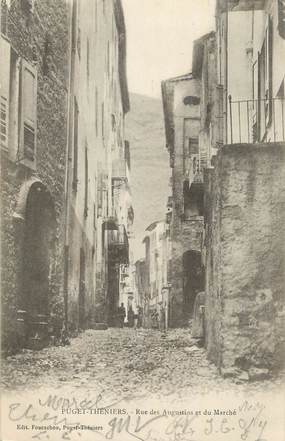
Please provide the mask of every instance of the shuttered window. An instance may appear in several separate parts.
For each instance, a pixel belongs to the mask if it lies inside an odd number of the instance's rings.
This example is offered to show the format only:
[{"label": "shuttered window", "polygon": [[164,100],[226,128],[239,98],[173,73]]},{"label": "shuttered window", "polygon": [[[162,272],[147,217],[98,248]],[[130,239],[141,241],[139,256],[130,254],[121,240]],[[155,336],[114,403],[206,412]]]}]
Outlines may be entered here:
[{"label": "shuttered window", "polygon": [[37,107],[37,76],[36,71],[33,66],[32,66],[24,60],[22,62],[21,89],[21,133],[22,149],[24,154],[24,158],[33,161],[35,160],[36,146],[36,129]]}]

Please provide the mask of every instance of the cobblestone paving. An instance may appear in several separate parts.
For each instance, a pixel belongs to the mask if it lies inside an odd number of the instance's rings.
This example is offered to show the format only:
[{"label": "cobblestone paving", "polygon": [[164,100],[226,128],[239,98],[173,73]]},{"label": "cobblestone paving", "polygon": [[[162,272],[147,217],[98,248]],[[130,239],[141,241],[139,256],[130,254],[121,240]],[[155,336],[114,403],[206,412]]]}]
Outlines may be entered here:
[{"label": "cobblestone paving", "polygon": [[39,351],[24,350],[20,353],[9,357],[2,362],[2,387],[5,391],[14,390],[21,391],[37,389],[43,387],[79,389],[100,390],[109,393],[115,392],[117,397],[136,396],[142,397],[147,395],[164,396],[176,395],[180,397],[186,394],[201,394],[210,392],[231,390],[253,392],[272,390],[278,390],[284,382],[285,372],[280,373],[275,378],[261,382],[247,383],[239,383],[220,377],[216,367],[207,360],[205,350],[196,345],[188,330],[171,330],[165,335],[155,330],[149,330],[117,329],[113,328],[106,331],[100,331],[88,330],[71,340],[71,344],[67,346],[49,347]]}]

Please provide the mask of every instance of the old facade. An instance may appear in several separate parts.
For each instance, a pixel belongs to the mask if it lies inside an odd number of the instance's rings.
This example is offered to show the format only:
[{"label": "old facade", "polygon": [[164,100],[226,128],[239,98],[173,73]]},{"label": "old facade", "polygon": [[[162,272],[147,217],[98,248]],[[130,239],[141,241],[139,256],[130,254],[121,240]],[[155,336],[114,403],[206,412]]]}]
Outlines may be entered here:
[{"label": "old facade", "polygon": [[[170,317],[174,326],[187,323],[185,311],[186,296],[183,290],[185,282],[182,257],[187,250],[199,252],[199,272],[194,272],[195,262],[187,260],[185,273],[189,279],[189,287],[197,287],[189,297],[194,301],[198,291],[205,291],[205,335],[208,354],[225,375],[241,375],[248,378],[256,378],[267,374],[273,367],[273,362],[281,358],[284,324],[284,241],[279,239],[284,236],[284,82],[285,71],[284,61],[284,3],[269,1],[217,1],[216,16],[216,31],[202,37],[194,42],[192,73],[163,82],[162,87],[167,147],[170,153],[170,164],[173,170],[172,180],[171,259],[170,272],[171,292]],[[190,218],[188,238],[185,234],[185,221]]]},{"label": "old facade", "polygon": [[89,1],[82,6],[79,1],[66,2],[62,0],[36,2],[21,0],[12,2],[1,1],[1,113],[2,221],[2,283],[3,341],[12,348],[20,346],[38,347],[46,344],[50,336],[60,337],[63,332],[72,332],[99,324],[114,324],[120,289],[120,271],[129,261],[129,244],[128,240],[134,215],[131,202],[130,183],[130,147],[124,136],[124,118],[129,109],[129,100],[126,73],[126,34],[121,0]]},{"label": "old facade", "polygon": [[[183,326],[187,324],[193,311],[193,307],[196,294],[204,289],[203,272],[201,256],[202,246],[203,218],[203,184],[200,169],[202,165],[199,154],[200,108],[200,95],[201,83],[199,79],[194,78],[192,74],[182,76],[162,82],[162,90],[167,148],[170,155],[170,165],[172,169],[172,191],[170,223],[171,258],[168,273],[168,281],[171,285],[169,320],[170,326]],[[189,271],[189,266],[193,271],[193,275]]]},{"label": "old facade", "polygon": [[128,263],[128,231],[133,218],[129,188],[130,160],[129,144],[124,140],[124,117],[129,108],[129,101],[125,68],[126,56],[125,41],[126,37],[122,7],[119,1],[98,1],[89,1],[88,6],[80,7],[80,2],[74,2],[72,12],[70,107],[69,145],[70,149],[69,177],[67,190],[68,196],[68,224],[66,246],[66,289],[70,326],[83,328],[98,323],[114,324],[114,317],[119,300],[120,265]]},{"label": "old facade", "polygon": [[[219,85],[223,88],[224,100],[224,145],[213,162],[214,168],[206,173],[206,282],[206,345],[210,358],[218,364],[225,375],[242,374],[254,379],[266,375],[281,357],[284,323],[284,202],[284,87],[285,65],[279,60],[284,60],[285,52],[284,29],[284,8],[280,2],[267,1],[263,2],[241,2],[232,6],[223,2],[217,2],[218,73]],[[233,42],[238,36],[241,42],[238,46]],[[233,56],[236,64],[240,69],[233,68]],[[237,25],[242,21],[244,25],[242,29]]]},{"label": "old facade", "polygon": [[168,273],[170,249],[169,232],[169,225],[164,221],[155,221],[146,228],[146,235],[143,241],[145,245],[145,259],[136,262],[136,282],[138,302],[143,311],[143,325],[146,327],[159,327],[159,316],[163,309],[165,316],[165,323],[168,327],[169,313],[169,294]]},{"label": "old facade", "polygon": [[15,348],[25,345],[36,347],[40,341],[46,339],[48,332],[55,334],[61,329],[64,319],[64,303],[63,298],[65,177],[67,134],[68,68],[69,27],[69,12],[66,4],[60,0],[51,2],[46,0],[39,2],[21,1],[1,2],[1,66],[0,71],[1,91],[1,224],[2,270],[1,274],[2,290],[2,336],[3,348]]}]

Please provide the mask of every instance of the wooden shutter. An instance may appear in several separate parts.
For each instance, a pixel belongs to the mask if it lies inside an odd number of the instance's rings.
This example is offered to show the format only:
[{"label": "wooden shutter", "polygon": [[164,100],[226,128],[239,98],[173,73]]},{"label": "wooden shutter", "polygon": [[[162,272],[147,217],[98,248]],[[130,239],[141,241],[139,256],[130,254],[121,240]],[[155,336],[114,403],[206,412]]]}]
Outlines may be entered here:
[{"label": "wooden shutter", "polygon": [[21,79],[21,144],[24,156],[24,158],[34,162],[36,151],[36,133],[37,111],[37,73],[34,67],[24,60],[22,60]]},{"label": "wooden shutter", "polygon": [[8,141],[9,119],[9,98],[10,76],[10,62],[11,54],[10,45],[4,38],[0,38],[1,65],[0,72],[0,133],[0,138],[1,148],[8,149]]}]

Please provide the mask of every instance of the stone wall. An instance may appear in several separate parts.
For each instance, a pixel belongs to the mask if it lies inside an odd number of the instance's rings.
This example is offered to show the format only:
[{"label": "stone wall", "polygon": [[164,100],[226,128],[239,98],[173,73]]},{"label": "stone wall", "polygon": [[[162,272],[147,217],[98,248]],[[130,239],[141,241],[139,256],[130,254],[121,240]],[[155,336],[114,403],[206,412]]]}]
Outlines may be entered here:
[{"label": "stone wall", "polygon": [[[13,214],[16,207],[20,189],[25,182],[34,177],[40,180],[51,195],[54,204],[56,221],[55,260],[50,282],[49,303],[50,312],[53,316],[55,321],[63,321],[63,279],[64,195],[67,110],[67,79],[68,57],[68,13],[66,3],[60,0],[43,0],[35,3],[33,12],[27,12],[23,6],[25,2],[17,1],[11,2],[8,23],[7,40],[20,58],[27,60],[37,70],[37,138],[36,167],[28,167],[14,154],[16,145],[9,145],[9,149],[1,151],[1,221],[2,269],[1,280],[2,302],[2,324],[3,330],[2,337],[3,349],[15,349],[19,343],[16,324],[17,312],[21,290],[18,277],[20,263],[17,259],[17,247],[19,243],[18,230],[13,223]],[[48,39],[49,53],[45,58]]]},{"label": "stone wall", "polygon": [[215,162],[215,169],[207,172],[205,181],[206,191],[206,296],[206,344],[209,358],[217,364],[224,375],[235,375],[239,373],[245,378],[253,379],[268,374],[280,357],[282,338],[282,326],[284,314],[285,252],[285,143],[250,145],[252,144],[224,146],[219,152]]}]

